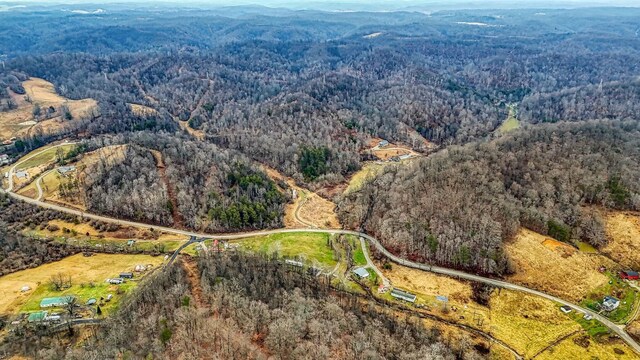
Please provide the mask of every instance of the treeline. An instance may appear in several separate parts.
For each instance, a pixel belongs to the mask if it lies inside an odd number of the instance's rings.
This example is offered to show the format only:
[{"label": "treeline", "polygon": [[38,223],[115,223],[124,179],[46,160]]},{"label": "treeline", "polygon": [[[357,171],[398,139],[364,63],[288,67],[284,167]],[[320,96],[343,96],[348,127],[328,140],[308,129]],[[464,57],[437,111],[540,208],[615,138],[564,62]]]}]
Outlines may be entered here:
[{"label": "treeline", "polygon": [[71,359],[138,358],[170,359],[174,358],[269,359],[447,359],[479,359],[483,357],[467,336],[460,341],[448,341],[435,329],[426,328],[422,320],[410,317],[400,317],[358,296],[334,291],[326,281],[309,276],[295,268],[256,256],[233,254],[200,259],[196,274],[189,275],[177,264],[158,274],[150,281],[143,283],[130,298],[124,300],[117,313],[83,342],[84,346],[66,348],[52,338],[40,339],[40,350],[29,347],[20,350],[26,355],[42,358],[64,358]]},{"label": "treeline", "polygon": [[[88,151],[113,144],[128,144],[125,156],[116,163],[100,161],[85,171],[83,188],[88,197],[86,202],[90,209],[109,214],[162,225],[184,226],[196,230],[214,232],[282,227],[282,218],[287,197],[279,191],[274,183],[246,157],[235,151],[224,149],[209,143],[192,140],[188,137],[147,131],[139,131],[134,133],[126,133],[108,137],[95,137],[85,142]],[[172,214],[175,209],[184,224],[176,224]],[[165,166],[166,178],[161,177],[160,165]],[[170,198],[170,186],[175,197]],[[160,159],[154,158],[153,150]]]},{"label": "treeline", "polygon": [[617,209],[640,210],[640,126],[637,121],[620,122],[591,121],[577,124],[565,123],[526,128],[494,141],[475,143],[460,147],[453,147],[407,166],[390,166],[378,177],[368,182],[361,190],[344,196],[338,204],[339,215],[344,224],[353,228],[363,227],[366,231],[378,236],[387,248],[408,258],[487,273],[504,274],[513,270],[502,245],[513,237],[522,226],[567,242],[582,240],[598,247],[607,242],[603,221],[589,206],[599,206]]}]

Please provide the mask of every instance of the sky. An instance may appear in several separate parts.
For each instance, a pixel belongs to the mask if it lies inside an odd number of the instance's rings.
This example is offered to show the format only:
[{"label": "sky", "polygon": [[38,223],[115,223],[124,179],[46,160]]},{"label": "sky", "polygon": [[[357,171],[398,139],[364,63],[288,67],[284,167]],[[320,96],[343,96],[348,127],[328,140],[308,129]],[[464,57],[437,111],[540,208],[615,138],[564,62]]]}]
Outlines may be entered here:
[{"label": "sky", "polygon": [[409,7],[432,6],[452,8],[539,8],[601,6],[627,6],[640,7],[640,0],[0,0],[0,4],[23,5],[32,5],[36,4],[49,5],[69,4],[84,5],[102,5],[111,3],[130,4],[176,4],[183,6],[191,4],[196,5],[226,6],[241,5],[260,5],[274,7],[282,7],[298,9],[311,8],[339,9],[344,8],[351,8],[360,10],[373,9],[400,9]]}]

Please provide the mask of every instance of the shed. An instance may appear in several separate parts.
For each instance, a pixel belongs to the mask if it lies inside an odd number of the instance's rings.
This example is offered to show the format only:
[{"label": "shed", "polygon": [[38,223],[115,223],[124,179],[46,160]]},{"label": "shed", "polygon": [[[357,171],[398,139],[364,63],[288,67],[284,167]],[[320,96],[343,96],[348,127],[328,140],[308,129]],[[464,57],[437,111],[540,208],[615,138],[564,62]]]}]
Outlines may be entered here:
[{"label": "shed", "polygon": [[564,305],[560,307],[560,309],[563,313],[567,314],[571,312],[572,312],[572,308],[566,305]]},{"label": "shed", "polygon": [[394,288],[391,292],[391,296],[403,300],[413,303],[415,302],[417,298],[416,295],[402,290]]},{"label": "shed", "polygon": [[19,171],[15,173],[15,176],[19,179],[27,179],[29,176],[27,172],[25,171]]},{"label": "shed", "polygon": [[361,279],[366,278],[370,275],[368,271],[366,269],[362,267],[359,267],[355,269],[354,268],[353,273],[356,275]]},{"label": "shed", "polygon": [[59,297],[55,297],[45,298],[41,300],[40,305],[41,308],[58,307],[62,307],[67,305],[72,302],[75,298],[72,296],[63,296]]},{"label": "shed", "polygon": [[118,285],[123,283],[125,281],[121,278],[115,278],[111,279],[107,279],[107,282],[110,284]]},{"label": "shed", "polygon": [[125,273],[120,273],[119,277],[123,279],[132,279],[134,276],[135,275],[131,272],[123,272]]},{"label": "shed", "polygon": [[97,300],[94,298],[90,298],[86,303],[86,305],[92,305],[96,304]]},{"label": "shed", "polygon": [[27,285],[26,285],[22,287],[20,291],[22,292],[26,292],[31,290],[31,287]]},{"label": "shed", "polygon": [[31,323],[36,322],[42,322],[46,317],[48,313],[47,311],[38,311],[29,314],[27,321]]},{"label": "shed", "polygon": [[387,140],[382,140],[378,143],[378,147],[384,147],[390,144],[389,143]]},{"label": "shed", "polygon": [[74,166],[62,166],[57,168],[58,172],[62,175],[67,175],[67,174],[76,170],[76,167]]},{"label": "shed", "polygon": [[301,262],[289,259],[286,259],[285,262],[288,265],[299,267],[303,267],[303,263]]},{"label": "shed", "polygon": [[630,280],[636,280],[640,279],[640,275],[639,273],[635,271],[628,270],[626,271],[621,271],[619,274],[620,278]]}]

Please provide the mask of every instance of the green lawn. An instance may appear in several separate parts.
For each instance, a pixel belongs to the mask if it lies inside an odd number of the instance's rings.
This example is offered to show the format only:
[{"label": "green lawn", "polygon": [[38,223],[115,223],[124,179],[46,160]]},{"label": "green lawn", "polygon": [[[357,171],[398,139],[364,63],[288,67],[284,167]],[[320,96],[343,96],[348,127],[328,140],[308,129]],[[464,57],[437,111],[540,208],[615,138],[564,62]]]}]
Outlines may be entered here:
[{"label": "green lawn", "polygon": [[[358,266],[362,266],[367,265],[367,261],[360,243],[357,239],[355,243],[356,247],[353,253],[353,260],[355,265]],[[365,243],[365,247],[369,245]]]},{"label": "green lawn", "polygon": [[[72,144],[68,144],[57,147],[51,148],[38,155],[27,160],[23,162],[19,162],[16,168],[19,169],[26,169],[42,165],[47,163],[51,163],[55,161],[57,153],[60,149],[66,154],[73,149],[76,145]],[[37,149],[33,152],[41,151],[41,149]],[[24,157],[29,157],[29,154],[26,156]]]},{"label": "green lawn", "polygon": [[584,300],[580,303],[584,306],[595,311],[598,311],[598,305],[606,295],[613,296],[620,300],[620,306],[615,310],[608,314],[603,314],[606,316],[612,321],[618,323],[624,323],[629,316],[633,313],[634,305],[636,301],[636,290],[631,287],[626,283],[618,278],[617,274],[606,272],[610,279],[609,283],[606,284],[595,290]]},{"label": "green lawn", "polygon": [[598,250],[591,245],[585,242],[579,241],[575,243],[577,245],[579,250],[586,253],[594,253],[594,254],[598,253]]},{"label": "green lawn", "polygon": [[507,118],[501,125],[498,129],[500,133],[506,133],[516,129],[520,127],[520,124],[518,119],[517,118],[517,109],[516,105],[509,105],[509,114]]},{"label": "green lawn", "polygon": [[[113,298],[110,302],[106,302],[101,308],[103,315],[106,316],[116,310],[119,302],[124,296],[137,286],[138,280],[130,280],[120,285],[110,285],[105,282],[106,278],[98,282],[91,286],[87,283],[83,284],[74,284],[69,288],[62,291],[55,291],[50,288],[48,284],[42,284],[37,287],[31,295],[28,300],[20,309],[21,312],[31,312],[41,310],[40,306],[40,302],[43,298],[70,295],[76,296],[78,304],[83,305],[91,298],[95,298],[99,301],[101,296],[106,298],[108,294],[112,294]],[[53,311],[60,312],[65,310],[59,308]]]},{"label": "green lawn", "polygon": [[330,234],[318,233],[297,232],[295,233],[284,233],[253,237],[232,241],[240,244],[242,248],[249,251],[270,254],[276,253],[280,256],[287,257],[297,257],[310,262],[317,262],[321,265],[333,267],[337,264],[334,253],[329,243]]},{"label": "green lawn", "polygon": [[570,317],[581,325],[586,331],[589,335],[595,338],[610,333],[609,329],[598,321],[593,319],[591,320],[584,320],[584,314],[579,312],[574,312],[567,315]]}]

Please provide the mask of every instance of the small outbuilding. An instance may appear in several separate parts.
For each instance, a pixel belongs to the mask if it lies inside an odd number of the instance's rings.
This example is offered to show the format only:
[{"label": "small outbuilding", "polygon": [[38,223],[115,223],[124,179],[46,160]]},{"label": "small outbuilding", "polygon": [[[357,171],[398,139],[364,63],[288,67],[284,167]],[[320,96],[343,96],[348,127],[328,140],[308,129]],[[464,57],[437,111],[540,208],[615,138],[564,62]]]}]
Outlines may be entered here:
[{"label": "small outbuilding", "polygon": [[355,269],[354,268],[353,272],[358,278],[363,279],[369,277],[370,274],[369,273],[366,269],[362,267],[359,267]]},{"label": "small outbuilding", "polygon": [[86,305],[93,305],[97,303],[97,300],[94,298],[90,298],[86,303]]},{"label": "small outbuilding", "polygon": [[123,283],[125,281],[121,278],[113,278],[111,279],[107,279],[107,282],[110,284],[115,285],[119,285]]},{"label": "small outbuilding", "polygon": [[571,313],[572,312],[572,308],[570,306],[564,305],[560,307],[560,310],[565,314]]},{"label": "small outbuilding", "polygon": [[416,301],[417,297],[416,295],[399,289],[394,288],[391,292],[391,296],[395,298],[399,299],[413,303]]},{"label": "small outbuilding", "polygon": [[76,170],[76,167],[74,166],[62,166],[57,169],[60,174],[64,176]]},{"label": "small outbuilding", "polygon": [[635,271],[628,270],[626,271],[621,271],[619,274],[619,275],[621,279],[632,280],[636,280],[640,279],[640,275],[639,273]]},{"label": "small outbuilding", "polygon": [[389,145],[389,142],[386,140],[382,140],[378,143],[378,147],[384,147]]},{"label": "small outbuilding", "polygon": [[28,179],[29,175],[26,171],[19,171],[15,173],[16,178],[21,179]]},{"label": "small outbuilding", "polygon": [[19,290],[24,293],[25,292],[27,292],[31,290],[31,287],[27,285],[24,286]]},{"label": "small outbuilding", "polygon": [[127,245],[129,246],[133,246],[136,242],[136,240],[131,239],[127,241]]},{"label": "small outbuilding", "polygon": [[132,279],[134,276],[135,275],[131,272],[123,272],[125,273],[120,273],[119,277],[122,279]]},{"label": "small outbuilding", "polygon": [[44,321],[48,313],[47,311],[38,311],[36,312],[30,313],[27,319],[27,320],[29,323],[40,322]]}]

